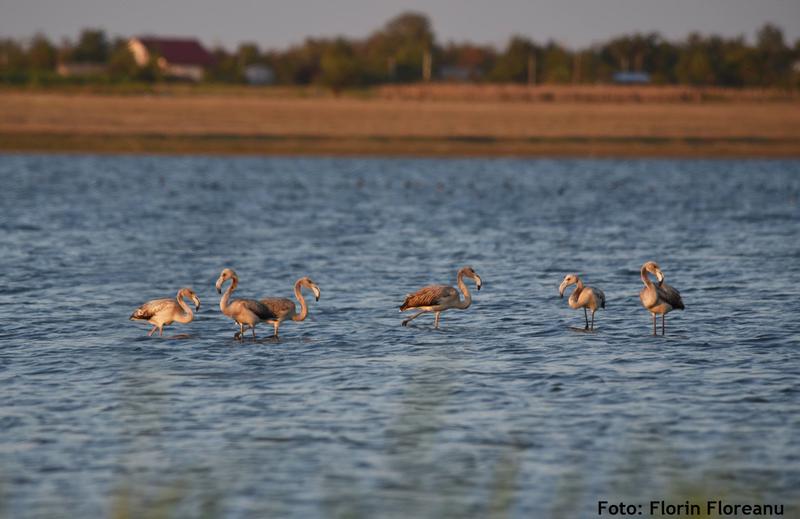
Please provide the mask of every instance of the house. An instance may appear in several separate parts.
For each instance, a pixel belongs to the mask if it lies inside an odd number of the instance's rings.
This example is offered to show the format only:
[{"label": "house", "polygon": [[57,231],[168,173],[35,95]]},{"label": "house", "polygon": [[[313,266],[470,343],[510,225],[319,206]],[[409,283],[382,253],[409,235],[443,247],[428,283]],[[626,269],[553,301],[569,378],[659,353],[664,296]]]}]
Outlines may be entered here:
[{"label": "house", "polygon": [[464,66],[452,65],[443,65],[439,71],[439,78],[445,81],[460,82],[465,82],[471,80],[476,74],[472,68]]},{"label": "house", "polygon": [[107,66],[102,63],[78,62],[68,62],[64,63],[58,63],[56,70],[57,74],[63,77],[80,77],[99,76],[105,74],[107,71]]},{"label": "house", "polygon": [[619,84],[649,84],[651,81],[650,74],[643,72],[617,72],[613,74],[613,82]]},{"label": "house", "polygon": [[153,57],[165,76],[193,81],[199,81],[203,79],[205,69],[214,64],[214,58],[196,39],[162,38],[146,36],[131,38],[127,44],[138,66],[146,66]]},{"label": "house", "polygon": [[248,84],[255,85],[263,85],[272,84],[275,79],[274,71],[268,66],[260,64],[252,64],[244,67],[244,75]]}]

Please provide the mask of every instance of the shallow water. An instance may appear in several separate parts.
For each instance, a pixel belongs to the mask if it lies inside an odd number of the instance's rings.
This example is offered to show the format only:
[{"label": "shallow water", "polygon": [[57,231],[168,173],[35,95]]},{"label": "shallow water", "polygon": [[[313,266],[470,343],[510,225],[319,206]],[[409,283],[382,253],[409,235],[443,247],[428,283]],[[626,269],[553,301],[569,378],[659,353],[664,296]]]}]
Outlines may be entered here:
[{"label": "shallow water", "polygon": [[[800,161],[299,159],[0,155],[0,267],[0,511],[12,517],[113,515],[121,510],[167,510],[184,515],[325,517],[352,516],[442,517],[508,512],[512,517],[592,515],[598,500],[724,498],[734,501],[796,503],[800,480],[799,235]],[[320,303],[311,302],[309,321],[284,325],[277,343],[264,325],[257,340],[233,341],[235,325],[219,312],[214,282],[223,266],[237,269],[240,297],[289,296],[294,279],[309,274],[322,288]],[[397,309],[405,294],[429,282],[454,284],[457,267],[472,264],[485,283],[469,310],[445,312],[438,332],[427,315],[404,329]],[[203,306],[194,323],[166,328],[165,338],[147,338],[148,326],[126,320],[139,304],[189,285],[197,291]],[[638,301],[640,265],[650,258],[659,262],[669,283],[681,290],[687,309],[669,314],[666,337],[651,337],[651,320]],[[557,297],[562,276],[573,271],[605,291],[608,301],[593,333],[583,333],[583,316]]]}]

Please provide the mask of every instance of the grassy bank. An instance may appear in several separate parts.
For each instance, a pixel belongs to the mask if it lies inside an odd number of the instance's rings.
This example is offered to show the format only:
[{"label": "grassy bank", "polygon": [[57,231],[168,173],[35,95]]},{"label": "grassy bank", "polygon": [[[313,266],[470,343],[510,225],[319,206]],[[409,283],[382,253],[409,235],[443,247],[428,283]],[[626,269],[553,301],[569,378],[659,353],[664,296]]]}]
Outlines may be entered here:
[{"label": "grassy bank", "polygon": [[323,92],[235,87],[206,90],[174,85],[163,91],[123,95],[80,91],[0,91],[0,151],[73,151],[173,153],[348,154],[536,156],[543,155],[602,156],[800,156],[800,101],[787,94],[783,97],[739,90],[736,98],[704,93],[709,100],[689,95],[692,91],[663,89],[622,89],[618,87],[564,87],[555,93],[535,89],[436,85],[429,87],[408,86],[403,89],[385,89],[335,97]]}]

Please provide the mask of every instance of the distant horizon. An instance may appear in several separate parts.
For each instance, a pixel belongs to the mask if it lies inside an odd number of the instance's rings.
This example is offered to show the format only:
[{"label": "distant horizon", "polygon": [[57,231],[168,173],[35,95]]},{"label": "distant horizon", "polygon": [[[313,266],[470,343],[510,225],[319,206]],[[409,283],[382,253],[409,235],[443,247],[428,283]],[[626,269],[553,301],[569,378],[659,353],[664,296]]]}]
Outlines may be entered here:
[{"label": "distant horizon", "polygon": [[[57,44],[66,38],[74,41],[82,29],[103,29],[110,38],[149,35],[163,37],[196,38],[209,48],[222,47],[232,51],[241,43],[255,43],[263,50],[277,50],[300,44],[308,38],[364,38],[398,14],[409,11],[423,13],[430,19],[438,43],[465,42],[502,49],[515,34],[543,43],[552,40],[570,48],[584,48],[625,34],[657,32],[667,40],[680,41],[693,32],[730,38],[742,36],[752,43],[758,29],[768,22],[782,29],[787,45],[793,46],[800,37],[800,2],[765,0],[757,3],[738,0],[705,0],[701,6],[687,0],[674,0],[667,6],[657,0],[610,0],[602,4],[588,0],[572,0],[567,2],[507,0],[501,8],[472,1],[440,0],[400,2],[391,0],[375,5],[363,0],[339,0],[336,5],[310,0],[298,0],[292,3],[272,1],[240,0],[221,5],[211,0],[173,0],[166,6],[152,0],[139,1],[135,12],[119,1],[77,0],[68,4],[45,0],[2,0],[3,16],[0,20],[0,38],[27,39],[40,32]],[[584,20],[592,20],[589,28]]]}]

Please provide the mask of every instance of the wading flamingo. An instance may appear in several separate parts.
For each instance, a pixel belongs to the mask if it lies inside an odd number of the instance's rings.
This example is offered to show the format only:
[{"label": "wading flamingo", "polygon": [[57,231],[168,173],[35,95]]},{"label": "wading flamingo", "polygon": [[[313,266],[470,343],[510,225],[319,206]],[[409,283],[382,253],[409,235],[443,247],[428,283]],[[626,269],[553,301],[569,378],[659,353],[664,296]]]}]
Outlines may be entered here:
[{"label": "wading flamingo", "polygon": [[227,280],[231,280],[231,284],[222,296],[219,306],[223,314],[231,318],[240,326],[240,330],[234,334],[234,339],[243,339],[243,334],[246,326],[252,329],[253,338],[255,339],[255,328],[257,323],[261,321],[268,321],[277,318],[267,307],[258,301],[250,299],[236,299],[230,302],[230,297],[232,293],[238,286],[238,275],[231,269],[225,268],[221,273],[215,285],[218,293],[222,292],[222,286]]},{"label": "wading flamingo", "polygon": [[412,309],[420,311],[405,320],[401,324],[406,327],[409,322],[427,312],[435,312],[435,328],[439,329],[440,313],[450,308],[467,309],[471,304],[472,300],[471,295],[463,280],[465,276],[475,281],[477,289],[481,290],[482,280],[471,267],[465,266],[458,271],[457,278],[457,284],[464,296],[463,300],[459,298],[459,293],[454,287],[443,285],[429,285],[412,294],[407,295],[404,302],[400,307],[400,312]]},{"label": "wading flamingo", "polygon": [[[640,273],[642,282],[646,285],[641,291],[639,295],[643,306],[652,314],[653,320],[653,335],[657,335],[656,328],[656,314],[662,314],[662,337],[665,333],[665,320],[666,314],[675,309],[683,310],[685,308],[680,294],[676,289],[664,283],[664,276],[659,266],[655,262],[649,261],[642,265]],[[654,285],[648,276],[648,272],[654,274],[658,281],[658,285]]]},{"label": "wading flamingo", "polygon": [[[593,330],[595,313],[598,308],[605,308],[606,299],[604,294],[600,289],[583,285],[582,281],[577,274],[567,274],[559,287],[559,294],[563,298],[566,288],[574,284],[577,286],[568,299],[568,303],[571,308],[576,309],[583,308],[586,322],[585,327],[586,330]],[[587,314],[587,309],[592,311],[591,327]]]},{"label": "wading flamingo", "polygon": [[163,337],[163,326],[176,322],[185,324],[191,322],[194,316],[192,310],[184,301],[185,298],[189,298],[195,303],[195,311],[199,310],[200,306],[200,301],[194,291],[190,288],[182,288],[178,291],[175,299],[168,298],[153,300],[145,303],[135,310],[129,319],[146,321],[154,326],[148,333],[149,337],[158,329],[159,335]]},{"label": "wading flamingo", "polygon": [[274,337],[278,337],[279,327],[282,321],[289,319],[296,321],[302,321],[306,319],[308,312],[306,301],[302,294],[301,289],[303,287],[307,288],[313,292],[316,301],[319,301],[320,295],[320,289],[309,277],[303,277],[296,281],[294,288],[294,295],[299,302],[301,309],[299,314],[296,313],[296,307],[294,302],[287,298],[265,298],[258,301],[267,308],[275,317],[267,322],[274,325]]}]

